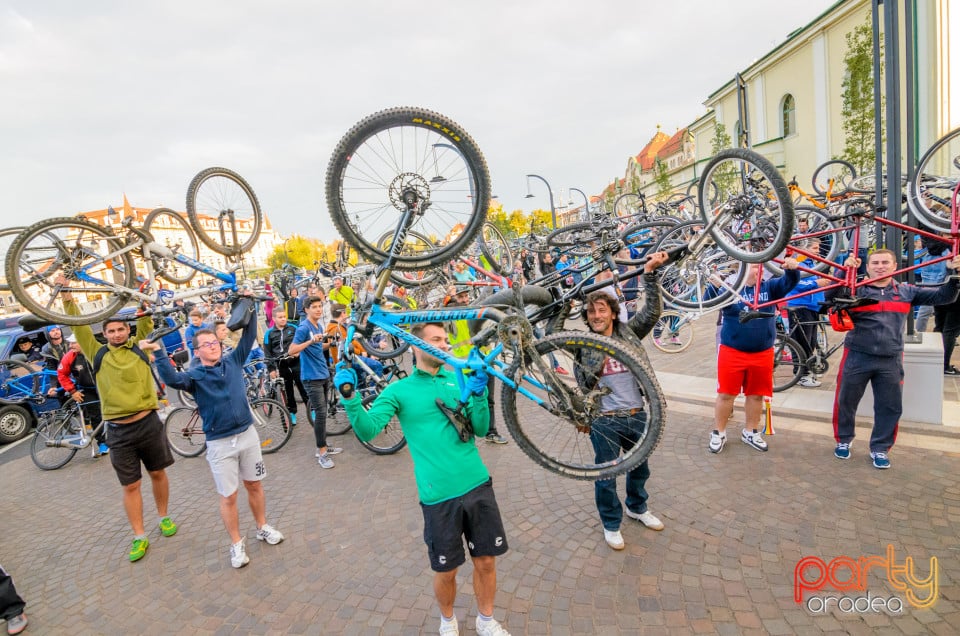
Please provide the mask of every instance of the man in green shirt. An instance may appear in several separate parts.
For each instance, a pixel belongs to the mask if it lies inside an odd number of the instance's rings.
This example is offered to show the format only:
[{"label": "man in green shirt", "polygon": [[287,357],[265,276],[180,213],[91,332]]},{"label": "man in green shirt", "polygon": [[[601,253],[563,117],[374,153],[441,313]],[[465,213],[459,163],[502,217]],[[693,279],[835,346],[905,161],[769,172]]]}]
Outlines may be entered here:
[{"label": "man in green shirt", "polygon": [[[436,403],[439,398],[451,410],[459,404],[460,392],[455,374],[443,368],[443,361],[420,349],[415,349],[416,367],[410,376],[388,385],[366,410],[354,390],[357,374],[340,363],[334,382],[343,397],[342,404],[360,440],[369,440],[376,436],[395,415],[399,419],[411,453],[424,521],[424,537],[434,575],[433,587],[441,613],[440,634],[459,634],[454,610],[457,568],[465,562],[463,540],[466,536],[474,568],[473,583],[478,603],[477,633],[483,635],[510,635],[493,617],[496,580],[495,557],[505,553],[508,547],[490,476],[475,445],[474,436],[484,437],[488,433],[489,413],[486,397],[487,373],[475,372],[467,379],[471,394],[465,409],[474,431],[462,436]],[[419,323],[410,332],[441,351],[451,351],[443,323]]]},{"label": "man in green shirt", "polygon": [[[102,416],[106,424],[111,462],[123,489],[123,504],[134,535],[129,557],[131,562],[142,559],[149,545],[144,523],[141,487],[141,461],[147,470],[151,480],[161,533],[165,536],[173,536],[178,528],[168,515],[169,484],[165,469],[175,462],[166,440],[163,423],[158,415],[158,401],[155,382],[144,352],[135,349],[136,343],[150,333],[153,321],[148,315],[138,319],[136,335],[132,336],[130,328],[123,319],[108,319],[103,322],[103,332],[108,345],[100,345],[89,325],[73,326],[73,332],[84,354],[94,365],[100,348],[106,347],[96,377]],[[70,292],[61,292],[66,311],[72,315],[82,315]],[[64,278],[59,284],[68,285]]]}]

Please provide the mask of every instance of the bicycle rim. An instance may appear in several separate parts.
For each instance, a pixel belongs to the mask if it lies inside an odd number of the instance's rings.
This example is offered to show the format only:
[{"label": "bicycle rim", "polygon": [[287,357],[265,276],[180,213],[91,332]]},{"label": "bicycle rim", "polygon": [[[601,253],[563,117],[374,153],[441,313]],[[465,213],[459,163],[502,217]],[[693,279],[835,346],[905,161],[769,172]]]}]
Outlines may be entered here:
[{"label": "bicycle rim", "polygon": [[[125,305],[129,297],[127,290],[135,288],[135,273],[132,255],[127,251],[117,254],[121,249],[121,240],[107,229],[78,218],[68,217],[44,220],[28,227],[18,235],[12,244],[6,258],[5,273],[12,292],[24,309],[45,320],[63,325],[78,325],[95,323],[112,316]],[[71,291],[81,309],[81,316],[66,313],[62,293]],[[62,273],[69,283],[63,289],[55,284],[55,279]]]},{"label": "bicycle rim", "polygon": [[[745,149],[728,149],[718,153],[705,167],[699,190],[701,216],[706,223],[719,216],[719,221],[710,228],[710,234],[722,249],[739,260],[750,263],[758,263],[771,259],[785,248],[794,228],[793,205],[787,186],[776,168],[763,156]],[[715,203],[708,200],[704,193],[716,191]]]},{"label": "bicycle rim", "polygon": [[[363,446],[375,454],[380,455],[388,455],[396,453],[406,445],[406,441],[398,419],[394,416],[380,432],[372,439],[365,441],[358,439]],[[367,410],[376,398],[375,394],[363,398],[362,405]]]},{"label": "bicycle rim", "polygon": [[[836,229],[836,225],[825,213],[814,207],[808,206],[796,206],[794,211],[796,223],[795,228],[796,235],[791,238],[787,250],[794,246],[805,248],[809,251],[819,243],[817,252],[823,259],[835,262],[841,250],[842,243],[839,232],[832,232],[810,240],[797,237]],[[826,272],[830,267],[829,263],[806,260],[810,262],[800,261],[802,265],[817,271]],[[783,269],[773,261],[764,262],[764,267],[776,276],[783,275]],[[778,258],[786,257],[786,250],[779,254]]]},{"label": "bicycle rim", "polygon": [[31,441],[31,457],[36,466],[43,470],[56,470],[68,463],[79,450],[75,448],[47,445],[63,442],[65,438],[72,437],[78,433],[82,424],[76,415],[66,422],[59,418],[55,418],[38,424],[34,437]]},{"label": "bicycle rim", "polygon": [[842,160],[830,160],[817,167],[813,175],[812,182],[813,189],[821,196],[825,196],[829,193],[833,197],[845,194],[848,190],[852,181],[857,178],[856,169],[849,163]]},{"label": "bicycle rim", "polygon": [[165,434],[169,445],[172,451],[183,457],[194,457],[202,454],[206,447],[206,439],[202,427],[202,422],[196,407],[179,407],[169,412],[164,423]]},{"label": "bicycle rim", "polygon": [[[703,248],[697,253],[660,268],[659,286],[665,300],[678,307],[686,309],[701,309],[719,306],[729,301],[733,294],[729,289],[712,285],[710,281],[711,276],[715,276],[734,289],[740,289],[746,274],[746,267],[737,259],[714,244]],[[698,221],[679,224],[665,233],[654,251],[666,250],[688,244],[699,234],[703,227],[703,223]]]},{"label": "bicycle rim", "polygon": [[385,233],[394,233],[406,207],[412,204],[416,214],[409,229],[442,241],[433,250],[413,256],[400,254],[394,269],[424,269],[453,259],[471,244],[485,220],[490,198],[489,176],[485,160],[471,137],[456,123],[444,116],[425,109],[403,107],[389,109],[367,117],[352,128],[338,144],[328,165],[326,180],[326,198],[333,222],[344,239],[362,255],[372,262],[383,262],[388,252],[377,248],[377,239]]},{"label": "bicycle rim", "polygon": [[[576,479],[591,480],[609,478],[633,469],[647,459],[659,443],[665,425],[666,403],[653,372],[633,346],[611,338],[582,332],[559,332],[537,340],[535,347],[538,360],[526,360],[526,370],[514,364],[507,374],[519,381],[519,385],[553,407],[561,405],[560,393],[570,396],[576,406],[572,413],[552,413],[526,397],[518,397],[516,390],[504,383],[501,392],[504,419],[508,429],[521,449],[538,464],[555,473]],[[600,396],[606,392],[599,384],[603,368],[615,367],[633,376],[636,388],[644,398],[647,421],[644,431],[632,445],[613,461],[597,463],[591,437],[619,444],[621,439],[609,440],[593,425],[605,410]],[[539,368],[554,369],[553,360],[568,373],[543,373]],[[544,387],[547,382],[560,383],[550,390]],[[590,427],[591,433],[579,432]]]},{"label": "bicycle rim", "polygon": [[[0,263],[5,264],[7,256],[9,252],[13,242],[16,238],[25,228],[21,227],[12,227],[0,230]],[[9,291],[10,288],[5,279],[0,282],[0,291]]]},{"label": "bicycle rim", "polygon": [[960,128],[952,131],[939,140],[924,154],[907,186],[907,197],[908,207],[918,221],[928,228],[937,231],[947,231],[951,229],[952,208],[956,206],[953,191],[960,178]]},{"label": "bicycle rim", "polygon": [[198,173],[189,184],[186,199],[188,218],[198,238],[213,251],[228,256],[237,256],[251,249],[256,243],[262,228],[262,215],[257,197],[248,183],[237,172],[221,167],[210,167]]},{"label": "bicycle rim", "polygon": [[482,264],[500,275],[507,276],[512,275],[514,266],[514,257],[511,248],[497,227],[490,222],[484,223],[478,236],[478,241],[481,252],[488,262]]},{"label": "bicycle rim", "polygon": [[795,340],[778,333],[775,340],[774,351],[773,392],[780,392],[788,389],[798,383],[805,371],[804,355],[800,346]]},{"label": "bicycle rim", "polygon": [[290,438],[292,431],[289,412],[278,402],[265,399],[254,400],[250,405],[254,418],[254,423],[260,438],[261,451],[265,454],[274,453],[284,446]]},{"label": "bicycle rim", "polygon": [[[392,281],[406,287],[417,287],[430,284],[436,280],[441,270],[435,267],[421,270],[392,271],[390,275]],[[420,255],[428,254],[436,249],[434,241],[418,232],[412,231],[407,234],[403,247],[403,254],[408,257],[415,258]],[[389,251],[393,242],[394,232],[387,232],[381,236],[377,243],[377,248],[385,252]]]},{"label": "bicycle rim", "polygon": [[655,347],[665,353],[678,353],[687,349],[692,343],[694,336],[693,322],[684,313],[669,310],[663,312],[655,324],[651,334],[651,339]]},{"label": "bicycle rim", "polygon": [[[158,244],[165,246],[177,254],[181,254],[199,262],[200,256],[197,239],[187,219],[169,208],[158,208],[151,211],[147,216],[144,222],[143,229],[150,234]],[[183,284],[189,282],[198,271],[174,260],[152,255],[154,268],[158,275],[170,282],[176,284]]]}]

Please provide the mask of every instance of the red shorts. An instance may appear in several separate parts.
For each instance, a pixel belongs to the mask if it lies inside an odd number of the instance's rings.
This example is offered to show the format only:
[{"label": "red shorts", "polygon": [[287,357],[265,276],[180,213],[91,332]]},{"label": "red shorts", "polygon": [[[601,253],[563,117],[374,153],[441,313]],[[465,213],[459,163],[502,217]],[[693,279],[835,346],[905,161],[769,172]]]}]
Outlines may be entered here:
[{"label": "red shorts", "polygon": [[745,395],[758,395],[772,397],[773,383],[774,349],[751,353],[743,352],[721,344],[719,348],[718,356],[717,393],[738,396],[741,392]]}]

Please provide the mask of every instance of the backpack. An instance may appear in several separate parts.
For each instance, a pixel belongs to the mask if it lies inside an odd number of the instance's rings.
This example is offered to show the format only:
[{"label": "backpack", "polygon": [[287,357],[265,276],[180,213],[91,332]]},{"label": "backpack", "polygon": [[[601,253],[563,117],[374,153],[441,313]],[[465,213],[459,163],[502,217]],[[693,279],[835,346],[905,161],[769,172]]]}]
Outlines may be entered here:
[{"label": "backpack", "polygon": [[[93,372],[95,376],[99,373],[104,356],[108,353],[109,350],[107,345],[103,345],[96,353],[93,360]],[[130,349],[137,354],[149,367],[150,361],[147,355],[143,350],[136,346],[134,346]]]}]

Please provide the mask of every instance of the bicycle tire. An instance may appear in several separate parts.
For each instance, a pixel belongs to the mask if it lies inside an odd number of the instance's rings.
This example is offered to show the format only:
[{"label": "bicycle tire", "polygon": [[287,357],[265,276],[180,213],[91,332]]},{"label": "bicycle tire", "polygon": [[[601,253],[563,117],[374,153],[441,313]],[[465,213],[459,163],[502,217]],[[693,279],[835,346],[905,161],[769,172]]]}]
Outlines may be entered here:
[{"label": "bicycle tire", "polygon": [[177,398],[180,404],[184,407],[192,408],[196,408],[196,402],[192,394],[187,391],[180,389],[175,389],[174,391]]},{"label": "bicycle tire", "polygon": [[[14,240],[25,228],[24,225],[0,230],[0,263],[5,264],[7,255]],[[10,288],[5,279],[0,282],[0,291],[10,291]]]},{"label": "bicycle tire", "polygon": [[38,424],[35,434],[31,442],[30,455],[35,465],[42,470],[56,470],[67,464],[76,454],[79,449],[75,448],[58,446],[48,446],[47,442],[61,443],[64,439],[74,431],[78,431],[83,424],[75,413],[67,423],[59,419],[42,421]]},{"label": "bicycle tire", "polygon": [[[834,221],[820,209],[812,206],[794,206],[796,232],[801,235],[824,231],[837,229]],[[823,259],[835,262],[841,251],[842,243],[839,231],[820,236],[820,254]],[[810,269],[826,273],[830,268],[830,264],[818,261],[804,264]],[[765,268],[776,276],[783,275],[783,269],[772,260],[764,263]],[[791,239],[786,250],[793,246],[809,243],[809,239],[805,240],[798,240],[795,234]],[[798,228],[804,220],[808,228],[805,232]],[[777,256],[783,257],[785,252]]]},{"label": "bicycle tire", "polygon": [[273,400],[261,398],[250,402],[250,407],[254,417],[254,424],[260,437],[260,445],[262,454],[269,454],[277,452],[288,442],[292,434],[293,427],[289,413],[283,405]]},{"label": "bicycle tire", "polygon": [[960,178],[960,167],[956,160],[960,155],[960,127],[951,131],[935,142],[922,156],[913,175],[908,181],[906,191],[908,208],[917,220],[929,229],[940,232],[951,230],[952,205],[954,201],[953,191]]},{"label": "bicycle tire", "polygon": [[[390,278],[393,282],[405,287],[417,287],[430,284],[436,280],[442,269],[435,267],[422,270],[391,271]],[[435,244],[431,239],[416,231],[411,231],[407,234],[403,249],[405,254],[412,255],[435,249]],[[377,242],[377,248],[385,251],[389,251],[393,238],[394,232],[386,232]]]},{"label": "bicycle tire", "polygon": [[490,197],[490,180],[486,161],[473,140],[456,122],[438,113],[415,107],[400,107],[385,110],[368,116],[351,128],[336,146],[327,168],[325,189],[328,208],[334,224],[347,242],[369,261],[379,263],[387,259],[388,253],[376,247],[375,240],[384,233],[395,229],[398,215],[406,209],[405,197],[417,207],[417,217],[408,229],[443,238],[447,241],[428,253],[414,256],[397,256],[393,268],[400,270],[418,270],[440,265],[455,258],[471,245],[486,218]]},{"label": "bicycle tire", "polygon": [[[731,256],[748,263],[760,263],[771,259],[785,248],[794,231],[793,203],[785,182],[777,169],[764,156],[752,151],[738,148],[720,151],[704,168],[698,193],[700,213],[704,222],[709,222],[716,215],[721,215],[721,220],[710,228],[709,232],[718,245]],[[703,194],[711,189],[705,184],[712,184],[719,195],[716,204],[711,204]]]},{"label": "bicycle tire", "polygon": [[[358,441],[366,448],[375,454],[381,456],[394,454],[403,448],[407,443],[398,419],[395,415],[386,425],[382,431],[376,436],[370,440],[364,441],[357,436]],[[362,399],[362,406],[367,410],[370,404],[376,399],[377,395],[369,395]]]},{"label": "bicycle tire", "polygon": [[[391,359],[405,352],[409,347],[408,343],[389,333],[377,326],[373,326],[372,336],[361,336],[357,333],[362,346],[371,357],[379,359]],[[409,305],[406,301],[391,295],[383,295],[381,306],[385,308],[393,307],[400,311],[409,311]]]},{"label": "bicycle tire", "polygon": [[195,457],[201,455],[206,449],[206,438],[202,428],[202,422],[196,407],[178,407],[168,413],[164,423],[164,431],[168,444],[173,452],[183,457]]},{"label": "bicycle tire", "polygon": [[[732,298],[734,293],[724,287],[715,292],[709,280],[711,275],[717,275],[735,289],[740,289],[746,274],[746,267],[738,260],[717,246],[706,246],[702,251],[660,268],[659,284],[663,298],[675,306],[684,309],[699,309],[710,308],[722,305]],[[700,221],[680,223],[666,232],[654,251],[668,250],[690,243],[694,236],[702,230],[704,224]],[[704,298],[711,293],[715,293],[712,297]]]},{"label": "bicycle tire", "polygon": [[[620,237],[626,247],[641,251],[640,258],[643,258],[655,248],[666,234],[680,223],[675,219],[659,219],[630,225],[621,232]],[[646,261],[613,257],[617,265],[636,265]]]},{"label": "bicycle tire", "polygon": [[[29,226],[19,234],[12,244],[5,263],[5,273],[12,292],[23,308],[38,317],[57,324],[74,326],[95,323],[115,315],[129,300],[129,293],[121,290],[136,289],[134,261],[128,250],[104,261],[101,254],[115,254],[123,249],[122,240],[107,229],[76,217],[63,217],[44,220]],[[59,296],[64,291],[104,295],[103,307],[77,316],[67,313]],[[94,280],[102,280],[104,284],[79,281],[75,273],[81,269]],[[57,288],[53,283],[58,274],[64,274],[68,280],[68,288]],[[111,278],[121,291],[116,290],[105,278]]]},{"label": "bicycle tire", "polygon": [[[652,369],[633,346],[615,339],[591,333],[563,331],[538,339],[534,347],[545,368],[552,369],[551,354],[563,368],[570,369],[570,375],[552,377],[570,391],[579,392],[583,406],[576,420],[563,415],[555,415],[528,399],[517,400],[517,390],[502,382],[501,399],[505,424],[520,449],[538,464],[555,473],[576,479],[591,480],[611,478],[631,470],[646,460],[660,442],[666,422],[666,402]],[[597,383],[599,376],[588,374],[587,365],[580,364],[584,359],[599,360],[601,369],[606,358],[612,358],[632,374],[645,401],[647,420],[645,431],[631,448],[624,451],[616,460],[599,464],[593,461],[595,454],[589,437],[578,431],[577,426],[589,426],[602,411],[596,384],[591,390],[582,390],[583,382]],[[523,377],[517,360],[508,371],[508,376],[520,381],[522,387],[549,403],[555,404],[551,393],[537,386],[544,379],[531,360],[525,360],[528,371]]]},{"label": "bicycle tire", "polygon": [[803,350],[795,340],[781,333],[777,333],[774,348],[773,391],[778,392],[785,391],[798,383],[806,370]]},{"label": "bicycle tire", "polygon": [[571,224],[553,231],[547,235],[547,244],[552,247],[560,248],[564,252],[576,256],[585,256],[591,254],[593,250],[591,243],[596,242],[599,238],[594,224],[590,222],[580,222]]},{"label": "bicycle tire", "polygon": [[[815,169],[812,179],[812,187],[817,194],[825,197],[829,193],[831,197],[839,196],[846,194],[852,181],[857,178],[856,170],[849,162],[835,159],[823,163]],[[832,179],[833,187],[829,187]],[[838,189],[837,184],[841,185]]]},{"label": "bicycle tire", "polygon": [[686,350],[692,344],[695,333],[692,320],[688,320],[683,313],[672,310],[663,311],[651,331],[651,341],[658,350],[669,354],[678,353]]},{"label": "bicycle tire", "polygon": [[[180,242],[173,246],[169,236],[165,244],[176,253],[182,254],[196,261],[200,260],[199,244],[188,220],[176,212],[168,208],[156,208],[149,213],[144,221],[143,230],[151,234],[156,242],[163,244],[162,238],[155,233],[154,225],[159,224],[156,230],[163,231],[165,224],[173,229],[173,239]],[[197,270],[172,260],[158,256],[152,254],[151,258],[157,275],[174,284],[185,284],[193,278]]]},{"label": "bicycle tire", "polygon": [[487,260],[492,271],[503,276],[513,275],[514,257],[510,246],[497,227],[491,223],[485,221],[478,236],[478,241],[481,252]]},{"label": "bicycle tire", "polygon": [[[325,430],[327,436],[337,436],[345,434],[352,429],[349,419],[346,414],[345,410],[339,403],[339,395],[337,390],[331,385],[329,390],[328,407]],[[310,405],[306,405],[308,409]]]},{"label": "bicycle tire", "polygon": [[[234,171],[221,167],[212,167],[201,171],[192,179],[188,187],[186,198],[188,218],[196,236],[210,249],[222,255],[234,257],[248,251],[257,243],[262,227],[263,217],[256,194],[246,180]],[[224,227],[225,219],[232,217],[235,223],[230,227]],[[214,220],[214,228],[205,227],[205,220]],[[240,230],[250,235],[244,240],[240,240]],[[233,234],[234,229],[238,236],[227,236],[227,232]]]}]

